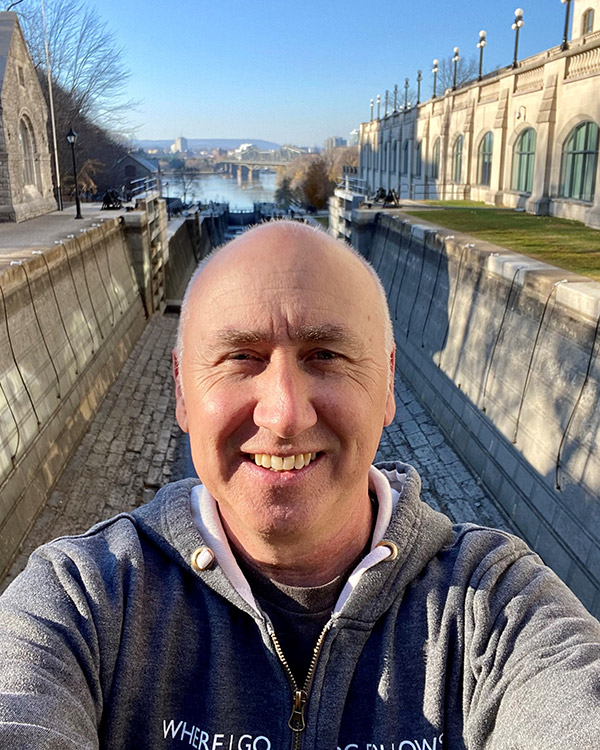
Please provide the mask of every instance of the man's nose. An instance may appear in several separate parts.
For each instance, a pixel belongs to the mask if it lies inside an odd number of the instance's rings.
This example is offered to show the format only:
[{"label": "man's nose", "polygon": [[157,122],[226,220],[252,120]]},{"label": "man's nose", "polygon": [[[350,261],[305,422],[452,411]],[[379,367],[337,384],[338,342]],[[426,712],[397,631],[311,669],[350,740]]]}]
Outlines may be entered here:
[{"label": "man's nose", "polygon": [[312,402],[312,392],[309,375],[303,372],[299,363],[283,359],[282,360],[272,359],[265,370],[259,377],[257,400],[254,412],[254,421],[257,426],[266,428],[281,438],[289,439],[299,435],[316,424],[317,414]]}]

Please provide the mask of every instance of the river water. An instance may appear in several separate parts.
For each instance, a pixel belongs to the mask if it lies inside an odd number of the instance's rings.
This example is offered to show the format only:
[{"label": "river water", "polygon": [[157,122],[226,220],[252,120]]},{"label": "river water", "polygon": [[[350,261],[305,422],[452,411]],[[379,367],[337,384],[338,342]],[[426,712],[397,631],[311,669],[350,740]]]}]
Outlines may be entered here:
[{"label": "river water", "polygon": [[[273,202],[276,188],[276,174],[272,172],[255,172],[253,183],[246,181],[240,184],[237,179],[229,176],[217,174],[201,174],[193,182],[187,193],[187,201],[191,203],[206,202],[228,202],[231,210],[240,209],[252,209],[254,202]],[[166,195],[165,182],[169,183],[168,193],[170,197],[183,197],[181,184],[175,175],[163,174],[163,195]]]}]

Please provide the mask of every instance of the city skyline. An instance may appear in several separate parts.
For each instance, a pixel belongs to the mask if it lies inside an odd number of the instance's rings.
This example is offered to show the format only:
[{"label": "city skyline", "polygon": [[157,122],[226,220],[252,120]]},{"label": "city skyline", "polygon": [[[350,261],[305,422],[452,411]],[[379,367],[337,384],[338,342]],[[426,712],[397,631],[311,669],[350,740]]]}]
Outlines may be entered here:
[{"label": "city skyline", "polygon": [[[352,0],[325,4],[307,0],[300,15],[294,7],[265,0],[258,9],[236,0],[217,6],[202,0],[181,0],[174,9],[170,24],[158,25],[156,20],[163,7],[152,1],[87,0],[115,32],[117,43],[124,48],[125,64],[131,72],[126,93],[140,103],[130,116],[134,139],[217,138],[252,138],[307,146],[322,145],[328,136],[347,138],[350,131],[369,119],[369,100],[398,85],[402,93],[406,76],[415,89],[417,69],[423,70],[422,101],[432,96],[432,60],[450,56],[455,45],[465,58],[476,57],[480,29],[487,30],[487,45],[484,52],[484,73],[512,62],[515,36],[511,29],[516,3],[503,0],[484,9],[464,0],[429,0],[398,10],[398,4],[385,0],[373,6]],[[531,0],[523,5],[525,26],[521,29],[518,54],[520,60],[561,43],[566,6],[558,0]]]}]

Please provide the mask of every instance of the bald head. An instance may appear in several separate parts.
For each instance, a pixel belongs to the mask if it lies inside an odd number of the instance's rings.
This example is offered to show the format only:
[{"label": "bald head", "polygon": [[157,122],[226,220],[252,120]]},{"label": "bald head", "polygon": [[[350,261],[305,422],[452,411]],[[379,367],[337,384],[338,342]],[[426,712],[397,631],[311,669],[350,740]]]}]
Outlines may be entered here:
[{"label": "bald head", "polygon": [[[250,275],[255,271],[277,269],[280,278],[310,274],[325,278],[334,287],[350,284],[365,306],[365,313],[372,317],[373,325],[380,329],[386,356],[393,350],[393,329],[385,292],[380,280],[372,266],[353,248],[336,240],[322,230],[304,223],[283,220],[259,225],[248,230],[235,239],[215,250],[201,262],[191,278],[182,302],[176,349],[177,356],[181,362],[184,346],[186,324],[196,303],[201,301],[206,291],[215,280],[234,270],[239,274],[246,273]],[[282,283],[282,293],[285,293],[285,283]]]}]

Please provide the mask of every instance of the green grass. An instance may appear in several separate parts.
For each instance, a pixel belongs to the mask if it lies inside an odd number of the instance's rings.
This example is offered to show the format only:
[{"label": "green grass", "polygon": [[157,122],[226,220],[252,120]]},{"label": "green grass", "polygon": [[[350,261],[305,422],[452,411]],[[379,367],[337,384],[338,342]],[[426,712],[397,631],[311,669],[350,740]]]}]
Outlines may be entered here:
[{"label": "green grass", "polygon": [[551,217],[533,215],[506,209],[485,208],[454,207],[450,210],[413,210],[405,208],[406,213],[434,224],[465,233],[477,238],[529,256],[569,271],[585,275],[600,282],[600,231],[586,227],[579,222]]},{"label": "green grass", "polygon": [[460,200],[430,200],[418,201],[421,203],[435,207],[449,207],[468,208],[472,207],[483,208],[489,208],[489,205],[484,202],[467,200]]}]

